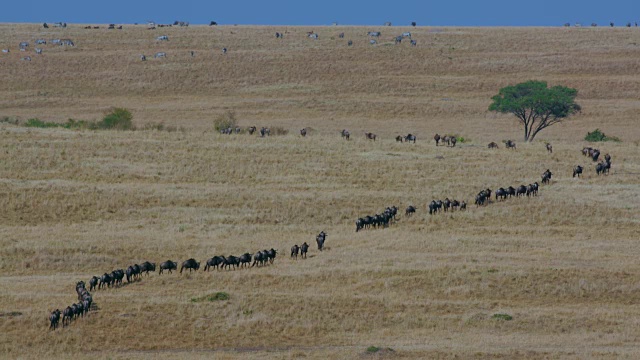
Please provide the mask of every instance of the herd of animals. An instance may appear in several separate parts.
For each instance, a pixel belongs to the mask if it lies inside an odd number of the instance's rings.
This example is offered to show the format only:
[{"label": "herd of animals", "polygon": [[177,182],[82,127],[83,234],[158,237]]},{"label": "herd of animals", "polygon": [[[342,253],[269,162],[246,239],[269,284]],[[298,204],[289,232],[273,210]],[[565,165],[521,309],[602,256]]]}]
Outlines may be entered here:
[{"label": "herd of animals", "polygon": [[[76,291],[79,301],[67,307],[61,312],[58,308],[49,314],[49,330],[55,330],[58,326],[61,319],[63,327],[69,325],[71,321],[81,317],[88,313],[95,304],[89,291],[123,287],[125,277],[127,284],[137,281],[142,280],[143,274],[147,276],[158,269],[158,274],[162,275],[165,271],[170,274],[174,271],[178,271],[178,262],[168,260],[158,264],[146,261],[141,264],[129,265],[126,270],[117,269],[99,276],[93,276],[89,281],[89,290],[86,289],[84,281],[79,281],[76,285]],[[243,268],[262,267],[273,264],[278,252],[272,248],[268,250],[258,251],[254,254],[248,253],[238,256],[214,256],[205,261],[204,271],[208,272],[212,269],[221,270],[234,270]],[[299,253],[302,259],[306,259],[310,247],[305,241],[300,247],[296,243],[291,249],[291,258],[297,261]],[[198,271],[201,263],[192,258],[182,261],[179,272],[181,273],[185,270]],[[323,250],[327,234],[323,231],[315,237],[319,252]]]}]

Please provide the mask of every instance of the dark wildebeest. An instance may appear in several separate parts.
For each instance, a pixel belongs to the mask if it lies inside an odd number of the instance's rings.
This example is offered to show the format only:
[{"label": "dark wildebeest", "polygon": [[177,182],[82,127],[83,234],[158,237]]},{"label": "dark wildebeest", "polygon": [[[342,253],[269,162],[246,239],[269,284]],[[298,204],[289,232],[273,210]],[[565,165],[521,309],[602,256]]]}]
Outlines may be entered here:
[{"label": "dark wildebeest", "polygon": [[263,251],[259,251],[254,254],[253,259],[253,264],[250,266],[252,267],[256,265],[256,264],[259,266],[264,264],[267,258],[266,249],[263,253]]},{"label": "dark wildebeest", "polygon": [[240,266],[241,267],[248,267],[252,260],[252,255],[249,253],[245,253],[238,258]]},{"label": "dark wildebeest", "polygon": [[523,185],[520,185],[516,190],[516,197],[518,197],[526,195],[527,191],[527,187]]},{"label": "dark wildebeest", "polygon": [[140,265],[140,274],[144,273],[142,272],[146,273],[147,276],[149,276],[149,272],[155,272],[156,265],[157,264],[146,261]]},{"label": "dark wildebeest", "polygon": [[451,201],[450,201],[447,196],[443,202],[443,210],[447,213],[451,206]]},{"label": "dark wildebeest", "polygon": [[511,140],[507,140],[506,142],[505,140],[505,147],[508,149],[516,149],[516,144],[515,142]]},{"label": "dark wildebeest", "polygon": [[301,245],[300,249],[301,257],[302,258],[306,259],[307,258],[307,254],[309,247],[309,245],[305,242]]},{"label": "dark wildebeest", "polygon": [[367,132],[366,134],[365,132],[365,137],[370,140],[376,141],[376,137],[377,137],[375,134]]},{"label": "dark wildebeest", "polygon": [[552,175],[552,174],[548,168],[542,175],[542,182],[543,184],[547,184],[550,182]]},{"label": "dark wildebeest", "polygon": [[605,160],[605,162],[610,163],[611,161],[611,156],[609,154],[605,154],[604,158]]},{"label": "dark wildebeest", "polygon": [[302,137],[305,137],[307,134],[307,130],[308,129],[304,128],[300,130],[300,133]]},{"label": "dark wildebeest", "polygon": [[349,131],[348,131],[345,129],[344,128],[341,132],[341,136],[347,140],[349,140],[350,139],[350,135]]},{"label": "dark wildebeest", "polygon": [[416,136],[410,133],[406,136],[405,136],[404,140],[407,142],[411,142],[415,143],[416,141]]},{"label": "dark wildebeest", "polygon": [[451,145],[451,147],[455,147],[456,146],[457,138],[455,136],[451,136],[449,140],[449,141]]},{"label": "dark wildebeest", "polygon": [[516,189],[511,186],[509,186],[506,190],[508,196],[511,197],[516,195]]},{"label": "dark wildebeest", "polygon": [[574,167],[573,172],[573,176],[571,177],[576,177],[576,176],[580,177],[583,171],[583,167],[579,165],[578,165]]},{"label": "dark wildebeest", "polygon": [[596,170],[597,175],[604,174],[605,172],[606,166],[607,166],[605,162],[601,162],[597,164],[595,168]]},{"label": "dark wildebeest", "polygon": [[119,270],[115,270],[111,273],[114,283],[114,285],[122,285],[122,281],[125,275],[124,270],[120,269]]},{"label": "dark wildebeest", "polygon": [[223,264],[225,259],[221,256],[214,256],[206,261],[205,268],[204,266],[204,271],[209,271],[209,269],[213,267],[214,268],[219,269],[219,266]]},{"label": "dark wildebeest", "polygon": [[395,139],[396,141],[397,142],[403,142],[403,137],[399,135],[398,136],[397,135]]},{"label": "dark wildebeest", "polygon": [[551,153],[553,152],[552,147],[553,146],[549,143],[546,143],[545,145],[548,152]]},{"label": "dark wildebeest", "polygon": [[439,142],[441,138],[439,134],[435,134],[434,139],[436,142],[436,146],[440,145],[439,144]]},{"label": "dark wildebeest", "polygon": [[433,201],[428,205],[429,210],[429,214],[432,215],[437,212],[440,208],[435,200],[431,200]]},{"label": "dark wildebeest", "polygon": [[260,129],[260,133],[261,137],[270,136],[270,129],[268,128],[263,127]]},{"label": "dark wildebeest", "polygon": [[74,314],[74,311],[72,307],[68,306],[63,310],[63,316],[62,321],[63,327],[69,324],[73,318]]},{"label": "dark wildebeest", "polygon": [[105,287],[105,286],[110,287],[112,283],[113,280],[110,274],[105,273],[101,276],[100,281],[100,282],[98,286],[99,289]]},{"label": "dark wildebeest", "polygon": [[48,329],[52,329],[54,330],[57,328],[60,318],[61,313],[59,309],[55,309],[57,310],[52,311],[49,317],[50,323],[50,328]]},{"label": "dark wildebeest", "polygon": [[198,269],[199,271],[200,263],[198,262],[196,262],[196,260],[192,258],[191,258],[187,260],[186,260],[181,264],[180,273],[182,273],[183,269],[187,268],[190,272],[193,270],[197,271]]},{"label": "dark wildebeest", "polygon": [[591,156],[593,161],[596,162],[597,162],[600,155],[600,151],[599,150],[595,150],[590,154]]},{"label": "dark wildebeest", "polygon": [[492,142],[488,144],[488,148],[491,149],[498,149],[499,147],[497,143],[493,142]]},{"label": "dark wildebeest", "polygon": [[93,276],[89,281],[90,287],[89,291],[93,291],[96,287],[98,285],[99,279],[97,276]]},{"label": "dark wildebeest", "polygon": [[258,129],[254,126],[252,126],[247,129],[249,130],[247,130],[249,135],[251,135]]},{"label": "dark wildebeest", "polygon": [[300,248],[296,243],[291,249],[291,253],[290,257],[296,259],[297,259],[299,252]]},{"label": "dark wildebeest", "polygon": [[162,274],[164,270],[166,270],[170,273],[172,273],[173,270],[177,270],[177,262],[174,262],[170,260],[168,260],[160,264],[159,269],[159,274]]},{"label": "dark wildebeest", "polygon": [[222,265],[223,270],[225,267],[230,268],[234,270],[239,266],[240,262],[238,257],[231,255],[227,257],[223,257],[224,261]]},{"label": "dark wildebeest", "polygon": [[466,210],[466,207],[467,205],[465,201],[461,201],[460,204],[460,208],[461,212],[462,210]]},{"label": "dark wildebeest", "polygon": [[318,249],[318,250],[322,251],[324,246],[324,243],[326,239],[327,234],[323,231],[321,231],[319,235],[318,234],[316,238]]},{"label": "dark wildebeest", "polygon": [[508,195],[508,193],[505,189],[501,187],[495,191],[495,197],[497,202],[500,199],[506,199]]},{"label": "dark wildebeest", "polygon": [[267,258],[272,265],[275,259],[277,254],[277,250],[276,250],[272,248],[266,252],[268,253],[266,254]]},{"label": "dark wildebeest", "polygon": [[585,156],[589,156],[590,152],[594,149],[590,147],[584,147],[582,150],[582,154]]},{"label": "dark wildebeest", "polygon": [[409,206],[406,208],[405,215],[408,216],[412,215],[416,212],[416,208],[413,206]]},{"label": "dark wildebeest", "polygon": [[134,280],[134,271],[133,266],[129,266],[126,270],[126,279],[128,283]]}]

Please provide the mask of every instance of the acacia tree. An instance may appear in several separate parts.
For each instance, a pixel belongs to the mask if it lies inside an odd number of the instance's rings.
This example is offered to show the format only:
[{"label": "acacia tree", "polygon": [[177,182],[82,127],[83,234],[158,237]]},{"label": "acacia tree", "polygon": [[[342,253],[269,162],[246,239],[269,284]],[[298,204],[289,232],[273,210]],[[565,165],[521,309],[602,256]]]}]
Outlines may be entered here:
[{"label": "acacia tree", "polygon": [[492,98],[493,102],[489,107],[489,111],[514,114],[524,127],[524,141],[532,141],[539,132],[548,127],[561,122],[582,109],[575,101],[577,94],[577,89],[560,86],[548,87],[546,81],[529,81],[512,86],[508,86],[500,89],[499,93]]}]

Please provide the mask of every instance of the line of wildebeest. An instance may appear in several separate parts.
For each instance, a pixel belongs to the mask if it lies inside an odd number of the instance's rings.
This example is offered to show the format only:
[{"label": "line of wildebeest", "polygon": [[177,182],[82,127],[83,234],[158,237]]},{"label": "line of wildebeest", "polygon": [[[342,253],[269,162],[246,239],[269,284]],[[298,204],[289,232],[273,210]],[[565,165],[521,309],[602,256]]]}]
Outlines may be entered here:
[{"label": "line of wildebeest", "polygon": [[[117,269],[99,276],[93,276],[89,281],[89,290],[85,289],[85,281],[79,281],[76,285],[76,290],[79,302],[69,306],[62,311],[58,309],[51,312],[49,317],[50,329],[56,330],[61,318],[63,326],[69,325],[71,321],[79,317],[83,317],[90,310],[93,303],[93,299],[89,291],[120,287],[124,285],[125,277],[127,284],[142,279],[143,274],[149,276],[149,272],[155,272],[157,267],[159,276],[166,271],[170,273],[178,270],[178,262],[167,260],[156,266],[156,263],[146,261],[141,264],[130,265],[126,270]],[[238,256],[214,256],[205,261],[204,271],[217,270],[233,270],[244,268],[265,266],[274,263],[278,250],[272,249],[259,251],[254,254],[248,253]],[[306,260],[309,246],[305,241],[300,247],[296,243],[291,249],[291,258],[297,260],[299,254]],[[181,262],[180,273],[187,268],[190,272],[199,270],[201,263],[192,258]],[[323,231],[316,236],[318,250],[323,251],[327,234]]]}]

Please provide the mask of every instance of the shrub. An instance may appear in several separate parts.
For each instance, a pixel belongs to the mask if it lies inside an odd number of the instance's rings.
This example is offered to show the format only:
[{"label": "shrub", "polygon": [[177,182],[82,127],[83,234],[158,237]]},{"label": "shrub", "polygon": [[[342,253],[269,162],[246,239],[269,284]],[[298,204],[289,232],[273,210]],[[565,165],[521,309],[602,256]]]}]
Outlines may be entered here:
[{"label": "shrub", "polygon": [[24,125],[25,127],[46,128],[59,128],[57,127],[68,129],[93,129],[97,128],[96,123],[84,120],[79,120],[69,119],[64,123],[60,123],[44,121],[37,118],[33,118],[28,120]]},{"label": "shrub", "polygon": [[192,297],[191,302],[199,302],[206,301],[210,302],[219,301],[225,301],[230,299],[230,295],[228,293],[224,292],[216,292],[216,293],[197,298],[193,298]]},{"label": "shrub", "polygon": [[585,140],[591,142],[598,142],[609,141],[618,142],[622,141],[619,138],[615,137],[609,137],[607,136],[602,132],[598,129],[597,129],[592,132],[588,132],[586,136],[585,135]]},{"label": "shrub", "polygon": [[375,353],[381,350],[380,349],[380,348],[375,346],[371,346],[367,348],[367,352],[371,353]]},{"label": "shrub", "polygon": [[507,314],[495,314],[491,317],[495,319],[509,321],[513,319],[513,318],[511,315]]},{"label": "shrub", "polygon": [[236,119],[235,112],[231,111],[227,111],[224,113],[219,115],[214,121],[215,130],[219,132],[221,130],[230,128],[235,129],[237,125],[237,121]]},{"label": "shrub", "polygon": [[60,127],[63,125],[61,124],[52,122],[48,122],[41,120],[37,118],[31,118],[33,119],[28,119],[26,123],[25,122],[25,127],[45,128]]},{"label": "shrub", "polygon": [[133,117],[130,111],[126,109],[122,108],[114,108],[104,116],[104,118],[98,123],[98,127],[102,129],[130,130],[134,129],[132,122]]}]

